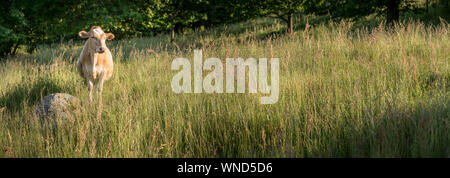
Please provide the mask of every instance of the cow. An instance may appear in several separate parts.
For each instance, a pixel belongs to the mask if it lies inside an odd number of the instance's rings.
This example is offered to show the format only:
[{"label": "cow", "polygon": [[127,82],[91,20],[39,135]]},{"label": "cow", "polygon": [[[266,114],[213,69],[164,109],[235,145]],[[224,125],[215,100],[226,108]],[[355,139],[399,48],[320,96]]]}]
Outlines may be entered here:
[{"label": "cow", "polygon": [[110,79],[113,73],[113,66],[114,66],[111,52],[107,47],[105,43],[106,40],[112,40],[115,36],[111,33],[105,33],[100,26],[92,26],[89,32],[81,31],[77,34],[83,39],[87,39],[80,55],[77,62],[77,68],[80,75],[84,80],[88,88],[89,93],[88,95],[89,103],[93,102],[92,101],[92,91],[95,83],[97,89],[97,93],[101,103],[102,99],[101,95],[104,81]]}]

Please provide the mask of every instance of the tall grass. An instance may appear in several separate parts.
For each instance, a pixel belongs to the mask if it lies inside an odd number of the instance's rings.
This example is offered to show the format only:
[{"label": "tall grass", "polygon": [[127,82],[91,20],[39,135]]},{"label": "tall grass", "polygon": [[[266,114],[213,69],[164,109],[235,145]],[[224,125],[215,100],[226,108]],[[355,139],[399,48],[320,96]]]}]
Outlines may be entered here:
[{"label": "tall grass", "polygon": [[[87,89],[76,71],[75,63],[83,43],[73,42],[40,47],[35,54],[12,57],[0,64],[0,143],[0,157],[449,157],[450,69],[450,51],[449,26],[446,22],[434,27],[429,27],[417,22],[399,24],[393,29],[385,29],[383,24],[374,29],[354,28],[351,23],[318,23],[311,26],[305,25],[293,35],[285,35],[283,25],[270,19],[259,19],[242,23],[179,35],[174,44],[169,43],[168,35],[108,42],[115,62],[114,75],[104,86],[102,114],[98,116],[96,106],[84,105],[85,111],[77,119],[61,123],[56,129],[50,129],[38,122],[33,110],[44,95],[57,92],[68,93],[86,101]],[[272,105],[259,105],[259,94],[176,94],[172,92],[170,82],[177,71],[170,71],[171,61],[177,57],[184,57],[193,60],[193,49],[202,49],[204,58],[215,57],[224,60],[228,57],[276,57],[280,58],[280,97],[277,103]]]}]

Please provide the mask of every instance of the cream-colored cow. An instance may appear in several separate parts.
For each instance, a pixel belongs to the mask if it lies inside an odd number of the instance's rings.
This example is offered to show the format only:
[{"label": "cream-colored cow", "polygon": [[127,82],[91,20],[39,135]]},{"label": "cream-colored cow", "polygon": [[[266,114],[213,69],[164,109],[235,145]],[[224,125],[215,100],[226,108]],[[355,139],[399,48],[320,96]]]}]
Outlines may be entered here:
[{"label": "cream-colored cow", "polygon": [[101,96],[104,81],[110,79],[112,75],[113,71],[113,63],[112,56],[110,51],[105,44],[105,40],[110,40],[114,38],[114,35],[111,33],[104,33],[101,27],[97,26],[92,26],[89,32],[81,31],[78,33],[81,38],[87,38],[87,40],[80,55],[77,62],[77,66],[79,74],[85,79],[85,83],[88,85],[89,95],[89,102],[92,102],[92,90],[95,83],[97,86],[97,91],[100,103],[102,99]]}]

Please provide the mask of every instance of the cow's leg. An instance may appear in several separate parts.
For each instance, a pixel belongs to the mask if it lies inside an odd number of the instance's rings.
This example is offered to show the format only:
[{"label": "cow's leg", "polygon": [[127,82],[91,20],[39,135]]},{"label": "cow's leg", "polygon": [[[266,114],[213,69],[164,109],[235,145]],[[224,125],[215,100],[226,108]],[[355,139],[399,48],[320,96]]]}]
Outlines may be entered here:
[{"label": "cow's leg", "polygon": [[100,103],[102,100],[102,91],[103,87],[104,79],[105,78],[101,77],[100,76],[99,81],[97,85],[97,92],[99,99]]},{"label": "cow's leg", "polygon": [[93,102],[92,101],[92,95],[93,85],[93,81],[89,80],[87,81],[88,85],[88,93],[89,91],[88,95],[89,103]]},{"label": "cow's leg", "polygon": [[97,73],[96,66],[98,58],[98,54],[94,54],[94,55],[91,62],[92,62],[92,70],[91,68],[92,72],[92,78],[95,80],[97,76]]}]

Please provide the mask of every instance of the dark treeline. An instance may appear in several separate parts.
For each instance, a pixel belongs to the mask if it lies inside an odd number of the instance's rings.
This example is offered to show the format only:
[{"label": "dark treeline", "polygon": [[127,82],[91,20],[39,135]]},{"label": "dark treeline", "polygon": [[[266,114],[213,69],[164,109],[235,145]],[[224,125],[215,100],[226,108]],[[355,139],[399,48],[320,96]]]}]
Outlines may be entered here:
[{"label": "dark treeline", "polygon": [[[401,12],[407,10],[411,11],[420,9],[414,6],[418,0],[299,0],[131,0],[127,1],[121,0],[77,0],[73,1],[61,0],[4,0],[0,7],[0,53],[0,57],[16,53],[18,48],[23,45],[30,54],[39,44],[52,43],[60,40],[75,39],[78,31],[88,29],[93,25],[100,25],[107,31],[114,33],[119,38],[124,38],[136,36],[149,36],[161,33],[170,33],[173,41],[176,33],[180,33],[188,29],[195,30],[209,28],[221,24],[242,21],[261,16],[267,16],[277,18],[286,23],[288,32],[292,32],[294,27],[294,16],[300,14],[329,14],[333,19],[348,18],[356,18],[374,13],[385,16],[388,24],[397,21]],[[426,9],[430,3],[438,3],[448,8],[449,0],[426,0]]]}]

